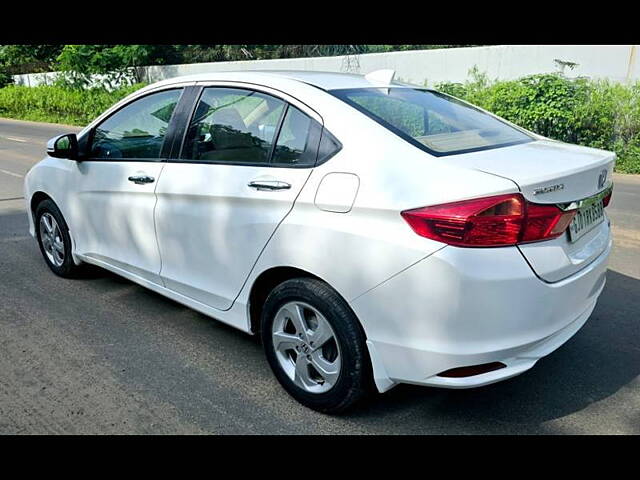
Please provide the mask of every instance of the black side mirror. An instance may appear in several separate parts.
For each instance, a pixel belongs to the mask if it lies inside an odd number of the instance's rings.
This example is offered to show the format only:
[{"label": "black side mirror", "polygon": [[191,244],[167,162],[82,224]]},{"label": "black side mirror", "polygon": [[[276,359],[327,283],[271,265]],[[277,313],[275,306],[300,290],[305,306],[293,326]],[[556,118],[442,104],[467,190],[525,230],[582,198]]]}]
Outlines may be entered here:
[{"label": "black side mirror", "polygon": [[50,139],[47,144],[47,154],[52,157],[59,158],[63,158],[73,160],[78,160],[78,143],[76,134],[73,133],[69,134],[64,134]]}]

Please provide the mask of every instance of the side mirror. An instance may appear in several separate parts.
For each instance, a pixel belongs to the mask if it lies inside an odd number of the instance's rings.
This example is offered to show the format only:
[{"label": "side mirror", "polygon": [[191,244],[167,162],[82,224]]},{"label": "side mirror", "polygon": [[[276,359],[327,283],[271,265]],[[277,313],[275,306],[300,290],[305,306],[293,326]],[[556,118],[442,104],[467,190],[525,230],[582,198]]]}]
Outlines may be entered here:
[{"label": "side mirror", "polygon": [[50,139],[47,144],[47,154],[52,157],[59,158],[63,158],[73,160],[78,160],[78,143],[76,134],[73,133],[69,134],[64,134]]}]

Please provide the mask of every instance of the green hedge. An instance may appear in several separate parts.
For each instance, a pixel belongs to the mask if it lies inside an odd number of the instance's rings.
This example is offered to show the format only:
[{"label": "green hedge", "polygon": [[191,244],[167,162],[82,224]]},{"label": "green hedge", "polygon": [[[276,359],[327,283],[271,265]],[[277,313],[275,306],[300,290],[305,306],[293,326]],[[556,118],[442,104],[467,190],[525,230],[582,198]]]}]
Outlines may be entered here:
[{"label": "green hedge", "polygon": [[138,84],[109,92],[101,88],[87,89],[89,90],[72,89],[56,86],[46,86],[30,87],[10,85],[0,90],[0,117],[6,117],[27,120],[85,126],[105,110],[113,104],[144,85]]},{"label": "green hedge", "polygon": [[472,80],[464,84],[454,83],[442,83],[434,86],[438,90],[468,101],[525,128],[550,138],[572,143],[615,151],[617,155],[616,171],[627,173],[640,173],[640,82],[630,85],[624,85],[603,80],[590,80],[583,78],[571,79],[559,74],[543,74],[528,76],[512,81],[488,82],[486,76],[472,70]]}]

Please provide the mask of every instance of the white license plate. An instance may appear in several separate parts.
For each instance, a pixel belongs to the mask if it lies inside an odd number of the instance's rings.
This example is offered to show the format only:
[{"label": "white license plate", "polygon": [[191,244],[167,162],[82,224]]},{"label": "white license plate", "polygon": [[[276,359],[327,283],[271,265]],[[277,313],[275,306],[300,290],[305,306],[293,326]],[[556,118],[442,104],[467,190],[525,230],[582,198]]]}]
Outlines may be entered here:
[{"label": "white license plate", "polygon": [[573,219],[569,227],[569,238],[570,242],[575,242],[588,232],[594,228],[604,220],[604,213],[603,200],[598,201],[585,207],[579,209]]}]

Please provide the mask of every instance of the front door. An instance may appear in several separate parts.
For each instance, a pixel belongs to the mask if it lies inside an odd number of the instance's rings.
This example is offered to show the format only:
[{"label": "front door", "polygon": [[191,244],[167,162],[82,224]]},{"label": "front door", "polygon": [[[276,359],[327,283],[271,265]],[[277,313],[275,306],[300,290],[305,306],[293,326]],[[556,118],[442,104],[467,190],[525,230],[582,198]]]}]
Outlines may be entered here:
[{"label": "front door", "polygon": [[159,276],[161,262],[156,240],[153,214],[156,203],[155,188],[164,168],[163,157],[165,138],[172,115],[183,89],[171,89],[147,95],[131,102],[103,121],[92,131],[87,150],[87,159],[77,163],[75,174],[75,198],[71,205],[71,214],[76,252],[83,256],[117,267],[150,281],[161,284]]}]

